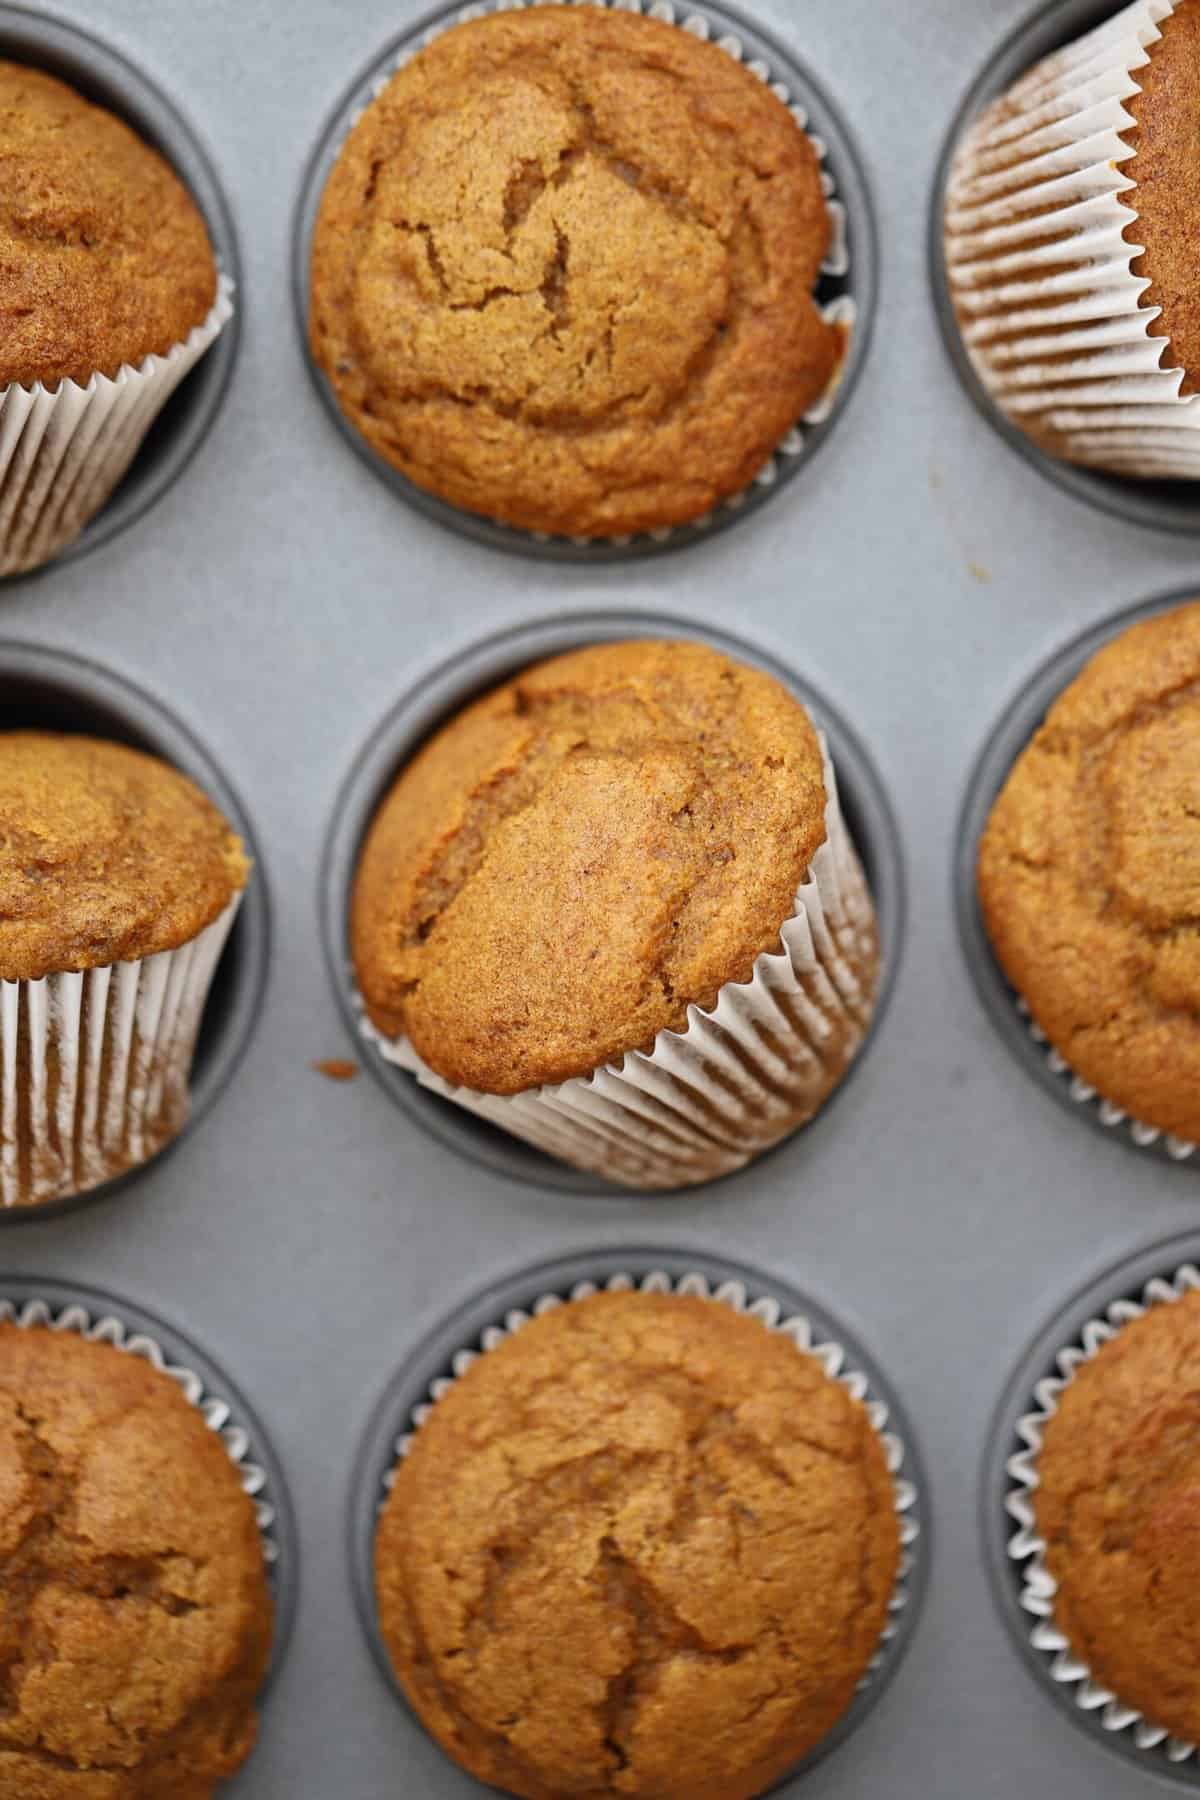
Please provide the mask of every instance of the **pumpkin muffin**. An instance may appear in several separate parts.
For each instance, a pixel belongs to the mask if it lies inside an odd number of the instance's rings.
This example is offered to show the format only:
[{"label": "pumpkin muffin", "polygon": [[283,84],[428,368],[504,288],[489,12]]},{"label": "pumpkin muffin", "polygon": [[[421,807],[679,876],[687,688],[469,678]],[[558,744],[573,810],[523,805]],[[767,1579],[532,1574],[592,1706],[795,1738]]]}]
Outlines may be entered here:
[{"label": "pumpkin muffin", "polygon": [[[872,1009],[878,957],[870,903],[839,814],[820,740],[804,707],[773,678],[697,643],[642,640],[576,650],[528,670],[459,713],[404,768],[374,817],[360,856],[352,897],[352,948],[359,987],[371,1022],[386,1040],[401,1039],[461,1105],[481,1096],[500,1097],[497,1122],[528,1136],[531,1093],[553,1087],[551,1127],[561,1136],[569,1083],[633,1075],[629,1055],[654,1056],[659,1033],[688,1033],[692,1099],[654,1079],[676,1156],[695,1163],[693,1179],[739,1163],[813,1113],[845,1073]],[[567,1144],[568,1159],[607,1170],[620,1145],[600,1143],[594,1093],[586,1133]],[[765,952],[781,966],[771,999],[751,980]],[[712,1100],[687,1146],[688,1117],[711,1069]],[[697,1015],[714,1009],[737,1039],[737,1061],[715,1041],[724,1028]],[[799,893],[828,860],[823,890],[803,903]],[[812,921],[789,947],[785,928],[798,912]],[[769,1032],[771,1069],[764,1072],[755,1034]]]},{"label": "pumpkin muffin", "polygon": [[984,921],[998,960],[1035,1020],[1072,1070],[1134,1119],[1185,1140],[1200,1141],[1200,943],[1195,930],[1200,908],[1200,825],[1195,804],[1200,778],[1200,604],[1194,603],[1131,626],[1097,654],[1062,694],[1014,767],[992,811],[979,846],[978,887]]},{"label": "pumpkin muffin", "polygon": [[0,1767],[0,1800],[204,1800],[244,1762],[256,1740],[255,1696],[267,1669],[272,1635],[272,1609],[255,1511],[222,1444],[170,1377],[123,1351],[64,1332],[0,1325]]},{"label": "pumpkin muffin", "polygon": [[539,7],[483,17],[448,30],[401,68],[352,129],[323,193],[312,246],[310,346],[346,417],[374,450],[419,486],[467,510],[528,530],[606,538],[691,521],[748,485],[787,432],[830,388],[843,354],[844,334],[822,317],[812,295],[832,234],[816,149],[772,90],[716,46],[653,18],[594,8]]},{"label": "pumpkin muffin", "polygon": [[746,1800],[765,1791],[826,1736],[847,1709],[879,1645],[900,1563],[898,1526],[884,1450],[863,1406],[788,1339],[712,1300],[639,1292],[601,1295],[556,1307],[471,1365],[417,1431],[381,1515],[375,1552],[379,1625],[397,1677],[424,1725],[451,1756],[478,1778],[528,1800],[644,1795],[655,1800]]},{"label": "pumpkin muffin", "polygon": [[[1174,0],[1156,24],[1144,3],[1125,8],[1105,25],[1041,63],[983,113],[957,152],[949,191],[947,245],[952,295],[967,347],[982,381],[1014,423],[1053,455],[1128,475],[1200,477],[1200,414],[1191,399],[1200,391],[1200,263],[1194,222],[1200,213],[1200,176],[1194,151],[1200,111],[1200,0]],[[1130,45],[1142,47],[1130,64]]]},{"label": "pumpkin muffin", "polygon": [[1053,1617],[1095,1680],[1156,1725],[1191,1743],[1200,1738],[1200,1635],[1194,1603],[1200,1560],[1195,1510],[1200,1474],[1200,1295],[1191,1292],[1176,1302],[1161,1304],[1123,1327],[1067,1384],[1044,1433],[1033,1500],[1039,1536],[1046,1541],[1045,1562],[1057,1585]]},{"label": "pumpkin muffin", "polygon": [[6,1206],[61,1198],[108,1179],[155,1153],[183,1127],[188,1111],[187,1079],[205,995],[250,869],[241,844],[219,812],[188,778],[153,756],[99,739],[30,731],[0,732],[0,980],[18,985],[0,1037],[6,1103],[0,1127],[0,1186]]}]

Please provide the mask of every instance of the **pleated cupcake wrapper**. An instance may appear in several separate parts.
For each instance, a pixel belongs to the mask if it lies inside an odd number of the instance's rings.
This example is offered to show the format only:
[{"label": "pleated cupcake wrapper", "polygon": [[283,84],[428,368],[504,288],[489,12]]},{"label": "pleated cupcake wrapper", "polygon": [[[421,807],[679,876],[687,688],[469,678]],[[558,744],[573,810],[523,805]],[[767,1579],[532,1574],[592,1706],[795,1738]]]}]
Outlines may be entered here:
[{"label": "pleated cupcake wrapper", "polygon": [[1120,1298],[1110,1303],[1103,1316],[1090,1319],[1073,1342],[1056,1352],[1057,1375],[1044,1377],[1033,1389],[1034,1408],[1018,1421],[1017,1434],[1027,1448],[1012,1456],[1005,1467],[1014,1484],[1005,1499],[1005,1509],[1018,1528],[1009,1540],[1008,1553],[1013,1562],[1023,1564],[1021,1606],[1033,1621],[1029,1637],[1052,1682],[1074,1689],[1073,1699],[1081,1711],[1097,1715],[1104,1731],[1126,1735],[1137,1748],[1179,1765],[1197,1756],[1197,1745],[1170,1735],[1097,1681],[1054,1620],[1054,1602],[1057,1586],[1045,1563],[1046,1542],[1038,1536],[1033,1497],[1039,1485],[1038,1466],[1046,1426],[1058,1411],[1060,1399],[1082,1365],[1091,1360],[1122,1328],[1157,1306],[1171,1304],[1200,1287],[1200,1269],[1185,1263],[1170,1278],[1154,1277],[1144,1285],[1141,1302]]},{"label": "pleated cupcake wrapper", "polygon": [[[822,275],[843,280],[850,272],[847,217],[844,204],[836,197],[836,183],[827,165],[827,147],[821,138],[809,130],[808,114],[766,62],[750,56],[736,33],[714,34],[712,25],[702,14],[674,4],[672,0],[494,0],[490,3],[468,4],[443,22],[432,26],[392,61],[371,87],[369,101],[354,114],[349,129],[358,123],[369,102],[379,98],[396,72],[446,31],[489,14],[524,10],[526,6],[572,4],[643,15],[678,27],[701,41],[710,41],[762,81],[786,106],[817,152],[831,226],[831,244],[821,268]],[[755,488],[773,488],[789,462],[801,454],[806,444],[805,428],[823,423],[832,411],[846,363],[843,356],[826,393],[792,426],[756,475],[750,487],[722,501],[719,506],[683,527],[668,526],[641,533],[602,538],[576,537],[558,541],[553,534],[510,527],[514,535],[540,542],[567,541],[580,548],[603,544],[624,547],[640,542],[667,543],[682,530],[706,530],[728,511],[742,508]],[[857,306],[852,296],[844,292],[819,309],[827,323],[841,327],[848,341],[857,319]]]},{"label": "pleated cupcake wrapper", "polygon": [[725,984],[710,1012],[691,1005],[684,1031],[660,1031],[651,1052],[634,1051],[589,1075],[505,1097],[449,1084],[433,1072],[405,1039],[386,1039],[364,1018],[362,1029],[386,1060],[412,1073],[427,1089],[573,1166],[643,1190],[677,1188],[736,1170],[815,1114],[853,1059],[869,1027],[876,991],[860,974],[874,956],[874,912],[860,865],[841,814],[832,764],[822,738],[826,792],[826,834],[780,934],[781,949],[758,957],[749,982]]},{"label": "pleated cupcake wrapper", "polygon": [[0,577],[35,569],[66,548],[111,495],[127,470],[147,431],[177,386],[214,341],[233,314],[233,282],[221,274],[215,303],[203,322],[164,355],[151,354],[136,366],[123,365],[114,378],[95,373],[84,386],[67,379],[52,391],[39,382],[28,388],[15,383],[0,387]]},{"label": "pleated cupcake wrapper", "polygon": [[1176,0],[1137,0],[1098,29],[1041,62],[985,112],[967,134],[953,162],[945,220],[945,243],[951,290],[967,349],[985,389],[1016,424],[1053,437],[1053,448],[1069,460],[1145,478],[1200,478],[1200,395],[1181,396],[1182,369],[1160,367],[1168,340],[1149,334],[1162,309],[1140,304],[1151,282],[1130,267],[1144,248],[1123,235],[1137,219],[1134,181],[1123,169],[1136,152],[1121,136],[1136,129],[1126,102],[1140,90],[1138,78]]},{"label": "pleated cupcake wrapper", "polygon": [[1093,1110],[1100,1124],[1109,1129],[1124,1128],[1135,1147],[1146,1149],[1159,1147],[1175,1162],[1187,1162],[1195,1156],[1198,1148],[1196,1143],[1134,1119],[1114,1102],[1101,1096],[1096,1088],[1072,1070],[1065,1058],[1051,1045],[1045,1033],[1033,1018],[1028,1004],[1018,996],[1015,1002],[1035,1043],[1044,1049],[1047,1065],[1053,1074],[1063,1080],[1070,1098],[1076,1104]]},{"label": "pleated cupcake wrapper", "polygon": [[178,949],[86,971],[51,975],[35,981],[0,981],[0,1201],[5,1207],[50,1201],[88,1190],[146,1160],[180,1131],[189,1109],[188,1078],[204,1005],[219,958],[240,904],[240,893],[208,927]]},{"label": "pleated cupcake wrapper", "polygon": [[210,1429],[217,1433],[238,1474],[244,1491],[254,1502],[265,1562],[271,1567],[279,1558],[279,1547],[274,1534],[277,1516],[266,1471],[253,1460],[251,1437],[223,1398],[208,1391],[200,1375],[185,1366],[172,1363],[158,1341],[142,1332],[131,1330],[120,1318],[109,1314],[94,1316],[84,1305],[76,1303],[57,1309],[44,1298],[17,1303],[0,1297],[0,1322],[26,1329],[40,1328],[77,1335],[91,1342],[106,1344],[144,1361],[176,1383],[190,1403],[200,1411]]},{"label": "pleated cupcake wrapper", "polygon": [[544,1294],[527,1309],[513,1310],[483,1332],[479,1344],[461,1348],[452,1359],[452,1375],[437,1378],[430,1387],[429,1398],[413,1408],[411,1427],[395,1444],[396,1462],[384,1477],[379,1503],[381,1509],[395,1481],[397,1465],[406,1457],[414,1438],[440,1400],[479,1357],[493,1351],[536,1318],[562,1306],[590,1297],[599,1292],[639,1292],[693,1296],[731,1307],[735,1312],[757,1319],[766,1329],[789,1337],[799,1351],[816,1359],[830,1378],[839,1382],[865,1409],[871,1424],[880,1438],[891,1478],[901,1549],[896,1583],[878,1648],[859,1685],[866,1688],[882,1664],[912,1595],[912,1578],[919,1553],[920,1526],[916,1514],[918,1491],[906,1472],[908,1456],[901,1438],[890,1429],[887,1405],[873,1396],[869,1375],[847,1366],[847,1352],[835,1342],[817,1342],[810,1321],[802,1315],[785,1316],[777,1300],[769,1296],[750,1299],[743,1283],[732,1279],[714,1286],[703,1273],[689,1272],[676,1279],[661,1269],[639,1278],[618,1272],[601,1285],[583,1280],[564,1294]]}]

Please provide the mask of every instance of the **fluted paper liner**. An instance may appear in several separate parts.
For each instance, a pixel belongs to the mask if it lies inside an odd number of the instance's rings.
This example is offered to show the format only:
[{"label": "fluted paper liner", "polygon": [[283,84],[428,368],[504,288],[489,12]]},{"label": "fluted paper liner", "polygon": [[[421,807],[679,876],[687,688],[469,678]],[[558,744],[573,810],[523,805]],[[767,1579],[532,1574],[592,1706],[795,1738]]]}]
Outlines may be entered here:
[{"label": "fluted paper liner", "polygon": [[121,1319],[110,1314],[94,1317],[83,1304],[73,1303],[56,1311],[46,1299],[28,1300],[18,1307],[10,1299],[0,1298],[0,1322],[24,1329],[42,1328],[75,1334],[91,1342],[103,1343],[147,1362],[176,1383],[190,1403],[200,1411],[210,1429],[217,1433],[238,1474],[244,1491],[254,1501],[264,1560],[269,1567],[278,1561],[279,1548],[274,1535],[276,1508],[269,1495],[267,1472],[251,1459],[252,1444],[249,1433],[236,1419],[228,1402],[207,1390],[200,1375],[185,1366],[172,1363],[157,1340],[144,1333],[131,1331]]},{"label": "fluted paper liner", "polygon": [[[777,1300],[769,1296],[751,1299],[742,1281],[728,1280],[714,1286],[702,1272],[689,1272],[676,1279],[658,1269],[638,1279],[628,1274],[616,1273],[603,1284],[603,1291],[673,1294],[699,1297],[757,1319],[766,1329],[788,1336],[800,1352],[812,1357],[864,1407],[871,1424],[880,1437],[892,1483],[900,1543],[897,1578],[879,1645],[859,1684],[859,1691],[868,1686],[880,1667],[911,1598],[911,1577],[915,1569],[920,1526],[914,1513],[919,1493],[906,1473],[907,1453],[901,1438],[890,1429],[887,1405],[872,1396],[869,1375],[847,1366],[847,1351],[835,1342],[815,1342],[812,1323],[803,1315],[785,1316]],[[585,1299],[602,1290],[597,1283],[582,1280],[566,1294],[544,1294],[527,1309],[512,1310],[483,1332],[479,1344],[461,1348],[452,1359],[453,1374],[433,1381],[428,1400],[413,1408],[411,1427],[394,1445],[397,1464],[407,1455],[414,1436],[440,1400],[481,1354],[488,1354],[536,1318],[563,1305]],[[384,1478],[379,1504],[381,1509],[395,1480],[395,1463]]]},{"label": "fluted paper liner", "polygon": [[47,1202],[88,1190],[149,1159],[183,1128],[189,1109],[188,1079],[204,1003],[241,899],[239,893],[210,925],[178,949],[85,971],[49,975],[37,981],[0,981],[0,1200],[5,1208]]},{"label": "fluted paper liner", "polygon": [[1033,1498],[1039,1484],[1037,1467],[1047,1423],[1057,1413],[1060,1396],[1083,1364],[1091,1360],[1123,1327],[1156,1306],[1173,1303],[1200,1286],[1200,1269],[1186,1263],[1168,1279],[1156,1276],[1144,1285],[1141,1302],[1118,1298],[1109,1305],[1103,1316],[1090,1319],[1074,1341],[1058,1351],[1055,1359],[1059,1374],[1041,1379],[1033,1390],[1034,1408],[1017,1422],[1017,1435],[1027,1447],[1011,1457],[1005,1467],[1014,1484],[1005,1501],[1005,1508],[1018,1527],[1008,1542],[1008,1555],[1022,1566],[1021,1606],[1033,1620],[1029,1636],[1052,1682],[1071,1688],[1079,1710],[1097,1715],[1104,1730],[1125,1735],[1140,1750],[1159,1753],[1176,1765],[1196,1756],[1196,1745],[1170,1735],[1097,1681],[1054,1620],[1054,1599],[1058,1586],[1045,1564],[1045,1542],[1038,1536]]},{"label": "fluted paper liner", "polygon": [[1136,130],[1127,106],[1176,0],[1137,0],[1100,27],[1036,65],[969,128],[953,160],[945,218],[945,248],[951,292],[967,352],[987,392],[1012,421],[1053,453],[1074,462],[1143,478],[1200,478],[1200,395],[1181,396],[1182,369],[1160,366],[1168,341],[1150,332],[1162,309],[1140,304],[1151,282],[1131,269],[1144,247],[1124,237],[1139,215],[1130,195],[1136,184],[1122,168],[1136,153],[1121,135]]},{"label": "fluted paper liner", "polygon": [[127,470],[144,437],[177,386],[213,342],[233,314],[233,283],[222,273],[215,302],[204,321],[164,355],[149,355],[135,367],[125,363],[113,378],[95,373],[84,386],[66,379],[51,391],[39,381],[28,388],[16,383],[0,387],[0,577],[36,569],[66,548],[108,499]]},{"label": "fluted paper liner", "polygon": [[832,764],[822,738],[826,795],[826,835],[796,896],[793,914],[780,929],[780,950],[761,954],[747,983],[726,983],[710,1012],[690,1005],[684,1031],[660,1031],[651,1052],[634,1051],[586,1076],[504,1097],[449,1084],[433,1072],[404,1038],[386,1039],[364,1018],[362,1031],[386,1059],[411,1073],[429,1090],[574,1167],[642,1189],[674,1189],[735,1171],[813,1116],[841,1080],[862,1042],[872,1015],[877,987],[875,917],[863,874],[841,814]]},{"label": "fluted paper liner", "polygon": [[[746,46],[734,32],[715,34],[709,21],[699,13],[674,5],[673,0],[557,0],[558,3],[607,6],[616,11],[640,14],[678,27],[701,41],[710,41],[767,85],[786,106],[817,152],[831,229],[830,246],[820,272],[828,277],[845,278],[850,272],[846,208],[836,196],[836,183],[828,168],[826,144],[809,129],[808,114],[764,60],[748,58]],[[825,394],[791,427],[755,476],[752,486],[723,500],[716,508],[683,526],[663,526],[644,533],[602,538],[577,537],[567,540],[582,548],[597,544],[626,547],[644,537],[655,543],[669,542],[682,530],[706,530],[724,513],[742,508],[754,487],[770,488],[778,481],[787,462],[800,455],[805,446],[805,427],[823,423],[831,414],[845,367],[843,354]],[[449,29],[495,12],[523,10],[526,5],[555,4],[556,0],[495,0],[491,3],[470,4],[423,32],[417,41],[389,62],[386,71],[373,83],[368,103],[380,97],[397,71]],[[854,297],[845,292],[819,309],[827,323],[840,327],[847,345],[858,317]],[[505,526],[517,536],[545,543],[554,541],[553,534]],[[349,121],[352,130],[366,109],[364,104]]]}]

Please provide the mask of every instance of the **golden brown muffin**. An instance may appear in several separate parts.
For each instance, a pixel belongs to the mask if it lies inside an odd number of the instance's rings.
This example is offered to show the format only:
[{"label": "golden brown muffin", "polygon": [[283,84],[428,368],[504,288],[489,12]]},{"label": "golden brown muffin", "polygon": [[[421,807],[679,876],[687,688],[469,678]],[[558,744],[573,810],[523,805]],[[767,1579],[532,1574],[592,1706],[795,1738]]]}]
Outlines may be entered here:
[{"label": "golden brown muffin", "polygon": [[581,1075],[686,1024],[689,1004],[710,1007],[724,983],[748,980],[757,956],[774,947],[825,831],[825,789],[820,744],[806,711],[777,681],[697,643],[642,641],[592,646],[537,665],[478,701],[445,725],[403,770],[372,822],[360,859],[353,895],[352,940],[358,982],[373,1023],[388,1036],[404,1035],[438,1075],[479,1091],[503,1095]]},{"label": "golden brown muffin", "polygon": [[249,867],[240,843],[215,807],[186,776],[153,756],[96,738],[29,731],[0,732],[0,979],[34,981],[50,973],[93,968],[180,947],[213,921],[245,885]]},{"label": "golden brown muffin", "polygon": [[1055,1620],[1097,1681],[1156,1724],[1191,1742],[1200,1736],[1200,1630],[1195,1601],[1200,1560],[1200,1295],[1190,1293],[1176,1303],[1161,1304],[1121,1329],[1063,1390],[1056,1415],[1046,1424],[1034,1502],[1038,1533],[1046,1540],[1046,1563],[1056,1582]]},{"label": "golden brown muffin", "polygon": [[418,1431],[381,1516],[375,1556],[380,1629],[397,1675],[426,1728],[471,1773],[527,1800],[597,1800],[612,1793],[664,1800],[745,1800],[767,1788],[827,1734],[847,1708],[879,1643],[898,1569],[898,1525],[884,1451],[863,1407],[788,1339],[712,1300],[625,1292],[569,1303],[543,1315],[469,1368]]},{"label": "golden brown muffin", "polygon": [[1190,1141],[1200,1141],[1200,696],[1200,604],[1194,603],[1132,626],[1098,653],[1058,699],[1004,785],[981,840],[977,878],[984,920],[998,959],[1038,1024],[1073,1070],[1134,1118]]},{"label": "golden brown muffin", "polygon": [[1153,283],[1142,297],[1142,304],[1163,309],[1150,328],[1152,335],[1169,337],[1162,366],[1183,368],[1187,375],[1180,392],[1193,394],[1200,389],[1200,260],[1196,222],[1200,217],[1200,161],[1195,153],[1200,124],[1200,0],[1178,0],[1174,11],[1160,23],[1161,37],[1149,50],[1149,65],[1136,74],[1140,91],[1126,103],[1138,126],[1126,139],[1137,149],[1134,159],[1123,170],[1137,186],[1122,198],[1138,212],[1137,221],[1126,229],[1125,238],[1144,247],[1144,255],[1133,262],[1133,270]]},{"label": "golden brown muffin", "polygon": [[0,1800],[203,1800],[248,1757],[256,1736],[255,1696],[267,1669],[272,1635],[272,1609],[255,1511],[220,1440],[170,1377],[122,1351],[63,1332],[0,1326]]},{"label": "golden brown muffin", "polygon": [[346,416],[376,451],[419,485],[461,507],[524,528],[604,537],[689,521],[748,484],[790,427],[831,385],[843,338],[820,314],[811,295],[831,236],[818,159],[811,143],[769,88],[718,48],[670,25],[625,12],[540,6],[456,25],[403,67],[350,133],[322,196],[312,249],[310,345]]},{"label": "golden brown muffin", "polygon": [[217,269],[203,220],[187,191],[163,159],[115,116],[91,104],[67,85],[24,65],[0,61],[0,322],[0,389],[10,383],[56,385],[67,378],[84,385],[94,372],[114,377],[123,363],[136,365],[151,353],[166,353],[205,319],[216,297]]}]

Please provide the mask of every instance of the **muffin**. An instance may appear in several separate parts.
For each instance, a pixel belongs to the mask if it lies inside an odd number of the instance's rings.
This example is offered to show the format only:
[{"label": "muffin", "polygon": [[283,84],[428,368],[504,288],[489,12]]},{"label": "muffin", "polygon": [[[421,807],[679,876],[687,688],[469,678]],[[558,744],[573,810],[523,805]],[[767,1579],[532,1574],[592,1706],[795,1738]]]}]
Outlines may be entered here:
[{"label": "muffin", "polygon": [[0,61],[0,160],[6,172],[0,194],[0,404],[0,576],[37,567],[68,545],[111,494],[171,391],[217,335],[231,311],[200,211],[166,162],[121,121],[56,79],[23,65]]},{"label": "muffin", "polygon": [[374,450],[420,487],[468,511],[532,531],[606,539],[693,521],[749,484],[791,427],[830,390],[844,353],[844,330],[823,318],[812,294],[832,236],[818,152],[772,89],[715,45],[637,12],[555,6],[496,13],[450,28],[398,71],[353,127],[325,186],[312,242],[310,348],[346,418]]},{"label": "muffin", "polygon": [[1190,1292],[1127,1323],[1066,1383],[1043,1433],[1032,1502],[1046,1567],[1054,1581],[1054,1621],[1098,1685],[1111,1690],[1122,1706],[1136,1708],[1151,1723],[1191,1743],[1200,1739],[1200,1637],[1194,1599],[1200,1559],[1195,1512],[1200,1476],[1200,1294]]},{"label": "muffin", "polygon": [[572,1164],[639,1186],[676,1187],[731,1170],[811,1117],[843,1077],[863,1037],[877,992],[878,952],[871,903],[838,806],[831,768],[809,714],[776,680],[698,643],[642,641],[593,645],[530,668],[450,719],[402,770],[370,825],[355,872],[351,925],[353,962],[369,1021],[393,1056],[439,1092]]},{"label": "muffin", "polygon": [[1194,148],[1200,93],[1200,0],[1137,0],[1101,27],[1040,63],[986,110],[966,134],[953,161],[946,213],[946,248],[951,292],[963,339],[980,380],[1011,422],[1052,455],[1129,477],[1196,479],[1200,474],[1200,305],[1197,295],[1195,241],[1200,191]]},{"label": "muffin", "polygon": [[1200,883],[1200,823],[1195,808],[1200,769],[1200,604],[1194,603],[1135,624],[1103,648],[1064,691],[1012,769],[981,836],[977,886],[984,922],[998,961],[1049,1041],[1075,1073],[1133,1119],[1184,1140],[1200,1142],[1200,948],[1194,928]]},{"label": "muffin", "polygon": [[0,1015],[0,1193],[7,1208],[56,1200],[95,1186],[154,1156],[183,1128],[189,1108],[188,1077],[205,997],[250,871],[241,844],[221,815],[188,778],[151,755],[90,737],[27,731],[0,732],[0,980],[5,984]]},{"label": "muffin", "polygon": [[267,1669],[272,1636],[272,1608],[255,1510],[220,1439],[169,1376],[117,1348],[66,1332],[1,1324],[0,1329],[0,1671],[6,1700],[0,1715],[0,1800],[203,1800],[249,1756],[256,1736],[255,1696]]},{"label": "muffin", "polygon": [[456,1380],[412,1439],[380,1518],[375,1560],[379,1627],[397,1677],[419,1717],[443,1749],[478,1778],[528,1800],[615,1793],[664,1800],[745,1800],[764,1791],[823,1740],[845,1712],[879,1646],[900,1563],[895,1499],[882,1445],[864,1407],[789,1339],[712,1300],[644,1292],[598,1294],[542,1313]]}]

